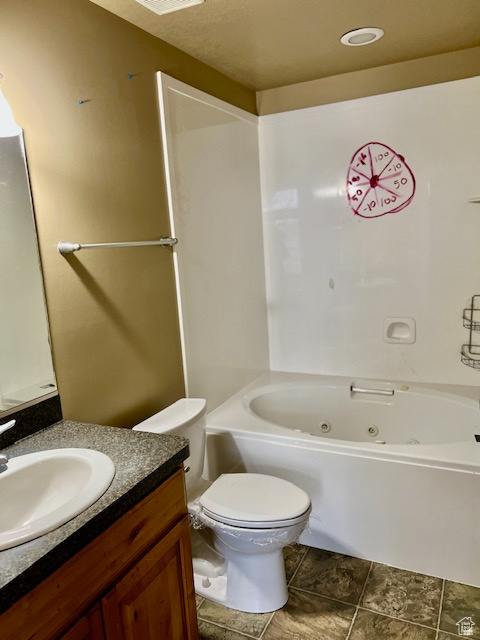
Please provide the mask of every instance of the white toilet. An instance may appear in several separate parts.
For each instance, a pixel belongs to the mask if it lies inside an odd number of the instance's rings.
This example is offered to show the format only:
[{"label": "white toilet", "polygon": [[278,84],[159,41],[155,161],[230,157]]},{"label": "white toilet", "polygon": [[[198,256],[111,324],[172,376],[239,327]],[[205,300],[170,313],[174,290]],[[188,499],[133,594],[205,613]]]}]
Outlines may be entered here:
[{"label": "white toilet", "polygon": [[296,541],[306,526],[311,509],[310,497],[301,489],[289,482],[272,476],[250,473],[223,474],[212,483],[202,479],[205,444],[205,425],[206,401],[202,399],[182,399],[134,427],[135,430],[184,436],[189,439],[190,457],[185,461],[187,495],[191,524],[195,589],[197,593],[231,608],[247,612],[262,613],[277,610],[285,604],[288,597],[282,548]]}]

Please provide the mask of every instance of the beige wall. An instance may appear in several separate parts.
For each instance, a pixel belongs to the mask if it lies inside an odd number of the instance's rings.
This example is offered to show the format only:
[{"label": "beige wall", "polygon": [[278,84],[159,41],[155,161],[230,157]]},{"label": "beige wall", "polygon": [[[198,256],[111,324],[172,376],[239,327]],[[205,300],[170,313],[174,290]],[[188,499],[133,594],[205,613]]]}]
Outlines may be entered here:
[{"label": "beige wall", "polygon": [[55,365],[64,412],[66,418],[123,426],[130,425],[180,397],[184,393],[171,250],[158,248],[86,251],[66,259],[57,254],[56,245],[60,240],[83,242],[142,240],[154,239],[169,232],[154,72],[160,70],[250,111],[255,111],[255,94],[181,52],[85,0],[0,0],[0,71],[4,74],[3,89],[25,134],[50,319]]},{"label": "beige wall", "polygon": [[480,47],[472,48],[364,70],[324,78],[263,91],[257,92],[257,114],[262,115],[299,109],[358,98],[472,77],[480,74]]}]

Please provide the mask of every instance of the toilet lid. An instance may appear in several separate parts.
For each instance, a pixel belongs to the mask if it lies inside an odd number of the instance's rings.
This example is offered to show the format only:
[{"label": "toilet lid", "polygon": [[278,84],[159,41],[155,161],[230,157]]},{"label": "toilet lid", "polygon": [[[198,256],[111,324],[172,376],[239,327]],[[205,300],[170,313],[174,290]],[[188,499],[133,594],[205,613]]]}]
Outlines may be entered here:
[{"label": "toilet lid", "polygon": [[227,521],[238,521],[254,523],[274,523],[277,527],[279,521],[291,520],[304,514],[310,507],[310,500],[308,495],[301,489],[288,481],[268,475],[249,473],[238,473],[236,474],[223,474],[205,491],[199,500],[202,507],[214,517]]}]

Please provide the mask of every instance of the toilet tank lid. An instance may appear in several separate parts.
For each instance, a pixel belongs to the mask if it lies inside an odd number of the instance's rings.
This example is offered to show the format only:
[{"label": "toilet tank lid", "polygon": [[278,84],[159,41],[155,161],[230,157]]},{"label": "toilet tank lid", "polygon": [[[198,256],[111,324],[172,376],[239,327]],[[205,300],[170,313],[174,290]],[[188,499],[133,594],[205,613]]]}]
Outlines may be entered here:
[{"label": "toilet tank lid", "polygon": [[170,433],[179,428],[185,428],[202,418],[206,412],[206,400],[201,398],[182,398],[144,421],[133,427],[133,430],[155,433]]},{"label": "toilet tank lid", "polygon": [[283,479],[263,474],[247,473],[222,474],[205,492],[199,499],[201,506],[213,514],[233,520],[271,522],[292,519],[305,513],[310,507],[310,499],[307,493],[292,483]]}]

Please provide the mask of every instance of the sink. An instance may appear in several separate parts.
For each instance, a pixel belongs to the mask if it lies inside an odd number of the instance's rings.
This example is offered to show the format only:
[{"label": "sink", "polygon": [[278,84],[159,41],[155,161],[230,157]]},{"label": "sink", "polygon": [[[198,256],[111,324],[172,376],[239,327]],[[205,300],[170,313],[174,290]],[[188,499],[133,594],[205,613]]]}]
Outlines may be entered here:
[{"label": "sink", "polygon": [[113,462],[107,455],[94,450],[78,448],[65,448],[32,453],[10,459],[6,470],[0,473],[0,551],[31,540],[57,528],[82,512],[102,496],[112,481],[115,471]]}]

